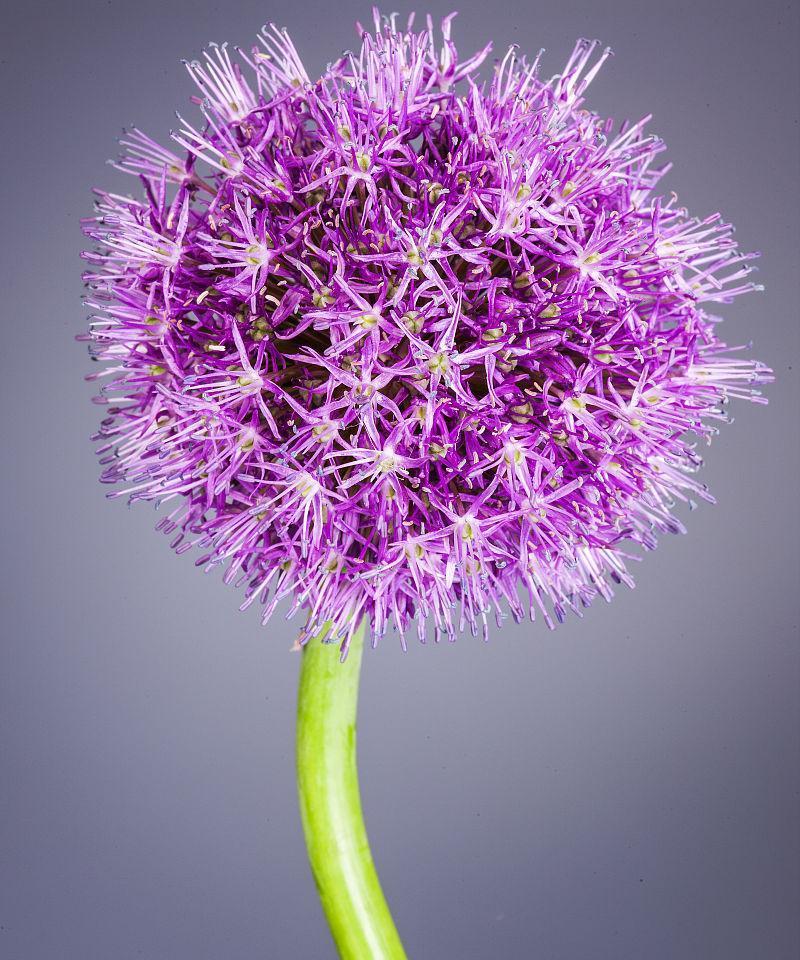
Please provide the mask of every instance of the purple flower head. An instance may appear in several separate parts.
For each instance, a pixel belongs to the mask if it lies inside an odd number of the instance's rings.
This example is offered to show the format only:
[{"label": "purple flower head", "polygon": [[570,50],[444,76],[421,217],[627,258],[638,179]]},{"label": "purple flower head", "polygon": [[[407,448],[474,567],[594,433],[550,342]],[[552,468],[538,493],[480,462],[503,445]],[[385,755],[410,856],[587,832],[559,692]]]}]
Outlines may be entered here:
[{"label": "purple flower head", "polygon": [[141,179],[141,199],[99,192],[96,216],[87,222],[92,348],[106,380],[98,399],[108,410],[98,435],[104,482],[125,485],[114,493],[169,506],[159,524],[179,554],[199,546],[202,567],[225,566],[225,580],[245,585],[245,605],[263,604],[265,621],[284,597],[308,614],[303,641],[329,620],[345,651],[353,629],[366,616],[375,643],[389,626],[452,639],[464,626],[487,633],[487,614],[541,615],[548,625],[631,580],[625,566],[630,543],[653,549],[657,533],[683,530],[672,507],[711,497],[693,475],[700,464],[695,444],[714,435],[729,397],[761,400],[754,385],[770,380],[769,370],[725,347],[706,308],[751,290],[752,254],[742,254],[718,214],[699,220],[653,192],[663,171],[654,164],[663,144],[638,123],[616,127],[583,107],[585,90],[610,52],[580,40],[563,71],[550,79],[511,49],[484,82],[476,75],[490,48],[460,62],[445,18],[438,45],[431,22],[419,33],[375,16],[375,29],[312,83],[286,33],[268,26],[250,53],[216,46],[187,68],[200,89],[201,122],[181,121],[174,153],[135,129],[126,134],[118,167]]}]

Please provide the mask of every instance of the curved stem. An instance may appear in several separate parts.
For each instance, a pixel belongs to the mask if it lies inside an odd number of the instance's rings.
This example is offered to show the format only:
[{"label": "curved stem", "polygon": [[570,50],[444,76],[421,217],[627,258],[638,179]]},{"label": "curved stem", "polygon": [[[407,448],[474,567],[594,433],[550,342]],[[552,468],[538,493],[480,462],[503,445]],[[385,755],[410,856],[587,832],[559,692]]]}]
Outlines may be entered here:
[{"label": "curved stem", "polygon": [[369,846],[362,815],[356,763],[356,714],[364,631],[363,623],[352,639],[345,663],[340,663],[338,645],[321,643],[318,637],[308,642],[303,650],[298,699],[297,734],[297,775],[301,814],[310,863],[331,932],[343,960],[407,960],[378,879]]}]

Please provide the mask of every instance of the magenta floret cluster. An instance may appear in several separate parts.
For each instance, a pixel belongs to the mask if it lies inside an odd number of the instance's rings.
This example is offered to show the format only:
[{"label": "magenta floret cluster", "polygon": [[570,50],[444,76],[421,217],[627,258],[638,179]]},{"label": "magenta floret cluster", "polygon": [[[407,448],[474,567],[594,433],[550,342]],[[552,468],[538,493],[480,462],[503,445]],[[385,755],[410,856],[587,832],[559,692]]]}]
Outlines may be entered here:
[{"label": "magenta floret cluster", "polygon": [[375,643],[389,626],[449,639],[465,627],[486,634],[488,614],[541,615],[548,624],[629,580],[629,546],[655,547],[657,533],[681,531],[675,502],[711,498],[693,476],[700,462],[695,445],[715,433],[729,397],[756,398],[770,371],[725,347],[706,308],[752,289],[750,255],[738,252],[730,228],[715,215],[699,221],[656,193],[662,144],[639,123],[616,126],[584,108],[584,91],[608,55],[593,42],[579,41],[563,72],[549,79],[512,49],[483,81],[476,74],[490,48],[459,62],[446,18],[438,41],[432,24],[417,32],[376,16],[374,30],[312,82],[285,31],[265,27],[250,53],[217,45],[187,67],[199,89],[203,121],[172,133],[180,152],[166,149],[136,129],[126,133],[118,166],[142,181],[139,199],[99,192],[96,216],[87,221],[92,354],[102,362],[104,420],[98,434],[104,479],[123,495],[164,505],[160,526],[179,553],[198,546],[201,566],[225,566],[225,579],[245,586],[245,605],[263,603],[265,621],[282,599],[307,614],[302,641],[328,624],[343,646],[365,617]]}]

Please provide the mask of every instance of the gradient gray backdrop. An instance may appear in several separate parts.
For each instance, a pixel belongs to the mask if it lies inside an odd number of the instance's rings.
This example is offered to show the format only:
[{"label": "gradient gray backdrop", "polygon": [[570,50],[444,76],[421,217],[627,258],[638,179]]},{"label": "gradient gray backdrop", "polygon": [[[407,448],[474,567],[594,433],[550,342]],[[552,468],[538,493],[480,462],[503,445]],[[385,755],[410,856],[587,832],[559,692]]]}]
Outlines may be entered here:
[{"label": "gradient gray backdrop", "polygon": [[[486,645],[465,637],[454,646],[401,649],[393,639],[366,657],[360,723],[360,754],[366,815],[382,877],[412,960],[796,960],[800,951],[798,857],[798,413],[797,4],[696,2],[465,3],[454,32],[463,52],[493,36],[499,53],[512,41],[531,52],[546,46],[545,71],[557,72],[578,35],[599,36],[617,52],[591,89],[590,104],[602,112],[635,119],[651,110],[676,166],[665,185],[698,214],[721,210],[737,225],[741,244],[764,251],[760,274],[767,289],[726,309],[729,341],[755,340],[754,352],[778,372],[769,408],[738,405],[735,422],[710,450],[705,475],[720,502],[689,517],[689,536],[669,539],[638,568],[638,587],[551,634],[540,625],[510,626]],[[89,212],[91,185],[127,190],[137,186],[105,165],[123,123],[165,138],[191,89],[178,59],[195,57],[212,38],[250,45],[260,24],[272,17],[289,27],[312,72],[354,42],[353,21],[371,16],[366,3],[83,0],[75,3],[8,3],[2,19],[2,303],[3,553],[0,957],[6,960],[238,960],[334,957],[304,855],[293,781],[293,716],[298,657],[288,652],[295,628],[278,617],[267,629],[237,611],[238,595],[171,553],[149,510],[105,501],[88,437],[99,419],[82,376],[90,368],[84,347],[72,341],[82,325],[78,219]]]}]

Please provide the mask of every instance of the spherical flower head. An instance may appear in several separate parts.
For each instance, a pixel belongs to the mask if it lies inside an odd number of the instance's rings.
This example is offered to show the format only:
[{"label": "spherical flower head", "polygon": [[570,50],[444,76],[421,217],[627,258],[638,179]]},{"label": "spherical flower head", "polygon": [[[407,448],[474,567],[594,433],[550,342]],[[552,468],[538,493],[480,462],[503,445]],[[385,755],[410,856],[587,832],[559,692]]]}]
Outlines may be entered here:
[{"label": "spherical flower head", "polygon": [[625,560],[631,544],[652,549],[658,533],[681,531],[673,506],[711,497],[695,478],[697,441],[710,439],[730,397],[756,398],[769,370],[726,349],[706,308],[756,288],[747,278],[753,255],[738,252],[730,228],[717,215],[698,220],[656,193],[662,144],[639,123],[617,126],[584,109],[584,91],[609,53],[580,40],[563,71],[549,80],[511,49],[484,82],[476,75],[490,48],[460,62],[450,37],[451,17],[417,32],[375,15],[375,30],[312,82],[286,33],[268,26],[250,54],[216,46],[187,68],[199,87],[203,120],[172,134],[182,154],[161,147],[137,129],[127,133],[118,166],[141,179],[140,199],[99,192],[96,216],[87,222],[92,348],[106,381],[98,399],[108,407],[99,435],[104,480],[135,499],[170,505],[159,525],[180,554],[197,545],[203,567],[220,566],[269,617],[282,599],[308,614],[302,641],[327,624],[345,652],[352,632],[365,617],[375,643],[391,623],[403,637],[413,622],[421,640],[487,630],[487,615],[542,616],[547,624],[630,581]]}]

